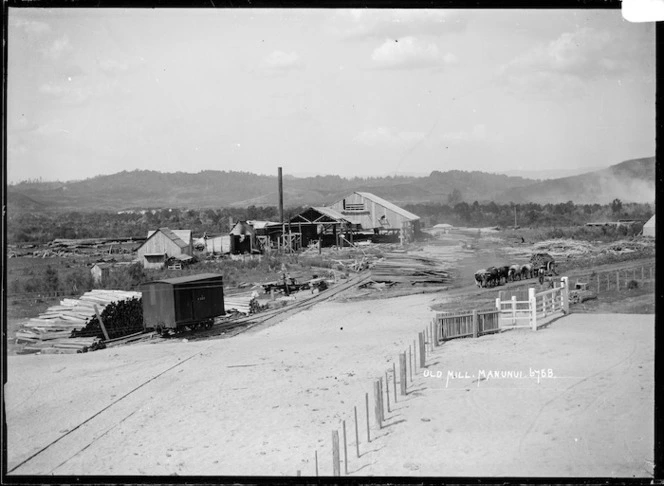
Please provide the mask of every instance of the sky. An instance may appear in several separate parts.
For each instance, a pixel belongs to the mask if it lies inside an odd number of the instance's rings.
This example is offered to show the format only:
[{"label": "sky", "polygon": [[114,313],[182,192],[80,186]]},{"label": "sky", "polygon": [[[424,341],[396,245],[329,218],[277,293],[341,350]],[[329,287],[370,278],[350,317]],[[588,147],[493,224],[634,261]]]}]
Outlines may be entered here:
[{"label": "sky", "polygon": [[426,175],[435,170],[527,171],[606,167],[633,158],[655,156],[655,24],[626,22],[618,10],[518,10],[184,9],[8,9],[7,174],[9,183],[35,179],[69,181],[136,169],[167,172],[240,171],[276,175],[278,166],[291,175],[335,174],[343,176]]}]

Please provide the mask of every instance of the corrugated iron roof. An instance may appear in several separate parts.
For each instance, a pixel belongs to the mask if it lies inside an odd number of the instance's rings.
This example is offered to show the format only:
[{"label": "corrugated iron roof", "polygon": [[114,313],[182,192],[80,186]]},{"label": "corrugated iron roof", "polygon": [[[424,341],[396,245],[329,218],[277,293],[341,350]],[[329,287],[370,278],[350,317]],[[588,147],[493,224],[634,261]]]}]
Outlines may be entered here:
[{"label": "corrugated iron roof", "polygon": [[248,223],[255,229],[263,229],[267,227],[276,226],[281,226],[281,223],[277,222],[268,221],[248,220],[247,223]]},{"label": "corrugated iron roof", "polygon": [[325,215],[330,217],[330,218],[345,222],[349,222],[347,218],[339,212],[333,208],[329,207],[313,207],[311,208]]},{"label": "corrugated iron roof", "polygon": [[[170,239],[178,244],[179,247],[183,248],[189,246],[191,239],[191,230],[171,230],[165,227],[158,230],[152,230],[148,231],[148,239],[152,236],[159,231],[166,235]],[[173,237],[179,239],[184,245],[184,246],[176,241]]]},{"label": "corrugated iron roof", "polygon": [[355,193],[361,196],[385,207],[390,210],[399,214],[409,220],[419,220],[420,217],[403,209],[388,201],[382,198],[371,193],[365,192],[360,192],[356,191]]},{"label": "corrugated iron roof", "polygon": [[159,231],[174,242],[175,244],[181,248],[186,248],[190,245],[189,244],[182,240],[178,235],[168,228],[160,228]]}]

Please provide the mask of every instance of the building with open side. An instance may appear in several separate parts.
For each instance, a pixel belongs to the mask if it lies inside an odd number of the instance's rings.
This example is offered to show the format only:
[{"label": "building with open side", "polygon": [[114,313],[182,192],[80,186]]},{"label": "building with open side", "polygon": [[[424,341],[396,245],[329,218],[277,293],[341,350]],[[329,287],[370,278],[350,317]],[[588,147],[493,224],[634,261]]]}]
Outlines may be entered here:
[{"label": "building with open side", "polygon": [[308,246],[310,242],[320,240],[322,246],[340,245],[340,239],[342,234],[357,228],[353,228],[353,224],[335,209],[328,207],[311,207],[290,219],[289,226],[290,228],[301,235],[301,245],[304,247]]},{"label": "building with open side", "polygon": [[412,241],[420,230],[420,217],[403,209],[384,199],[368,192],[355,192],[328,206],[340,214],[352,224],[358,226],[365,231],[371,231],[376,235],[398,238],[402,242]]}]

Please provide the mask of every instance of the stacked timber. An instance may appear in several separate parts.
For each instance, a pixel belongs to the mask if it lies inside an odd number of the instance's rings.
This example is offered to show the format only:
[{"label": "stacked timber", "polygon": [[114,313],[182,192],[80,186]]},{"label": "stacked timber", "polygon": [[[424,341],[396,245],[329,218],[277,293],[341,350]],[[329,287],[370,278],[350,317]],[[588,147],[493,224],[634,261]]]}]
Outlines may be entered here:
[{"label": "stacked timber", "polygon": [[371,277],[374,282],[406,283],[413,284],[421,283],[426,284],[443,284],[447,283],[450,277],[448,272],[443,269],[439,262],[430,258],[404,253],[390,253],[385,255],[385,258],[376,262],[371,269]]},{"label": "stacked timber", "polygon": [[231,296],[225,296],[224,301],[224,306],[226,313],[231,313],[233,312],[248,315],[261,311],[261,306],[258,301],[256,292],[252,292],[250,293],[229,295]]},{"label": "stacked timber", "polygon": [[99,341],[98,337],[78,337],[74,339],[70,339],[72,332],[82,330],[95,316],[95,304],[101,314],[110,303],[141,297],[141,292],[96,289],[82,295],[79,299],[62,299],[58,305],[52,306],[35,318],[31,318],[15,335],[17,343],[27,343],[21,353],[52,353],[56,351],[43,351],[48,348],[71,350],[61,352],[81,352],[96,349]]}]

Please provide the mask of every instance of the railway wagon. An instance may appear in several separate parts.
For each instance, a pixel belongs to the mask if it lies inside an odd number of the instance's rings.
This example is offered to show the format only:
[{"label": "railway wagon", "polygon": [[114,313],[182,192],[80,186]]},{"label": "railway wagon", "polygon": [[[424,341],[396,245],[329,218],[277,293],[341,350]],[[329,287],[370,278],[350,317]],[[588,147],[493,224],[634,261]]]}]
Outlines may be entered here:
[{"label": "railway wagon", "polygon": [[143,325],[146,330],[155,330],[159,332],[175,332],[185,327],[194,328],[201,326],[208,327],[212,326],[213,318],[224,314],[223,276],[218,274],[206,273],[196,275],[158,280],[146,283],[141,286],[143,309]]}]

